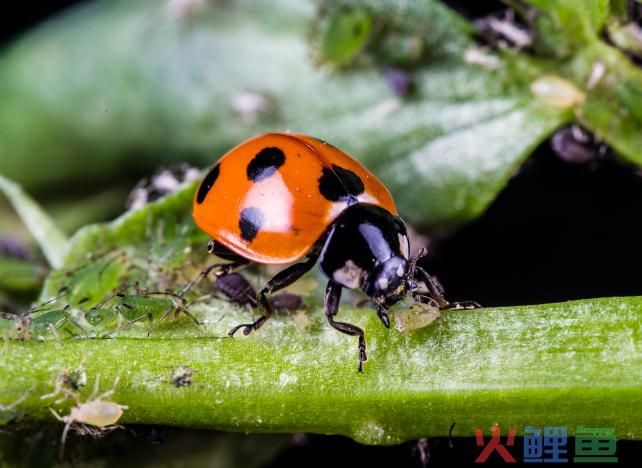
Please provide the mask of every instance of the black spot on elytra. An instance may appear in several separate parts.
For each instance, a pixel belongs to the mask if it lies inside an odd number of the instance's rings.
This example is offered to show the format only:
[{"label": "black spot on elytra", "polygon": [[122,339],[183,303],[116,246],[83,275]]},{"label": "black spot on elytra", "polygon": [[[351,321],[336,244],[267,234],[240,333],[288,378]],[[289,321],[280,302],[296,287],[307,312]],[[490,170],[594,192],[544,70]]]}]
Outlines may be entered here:
[{"label": "black spot on elytra", "polygon": [[216,164],[208,173],[205,177],[200,186],[198,190],[197,201],[200,205],[204,201],[207,195],[215,182],[219,176],[220,170],[220,165]]},{"label": "black spot on elytra", "polygon": [[277,171],[279,167],[283,165],[285,161],[285,156],[282,150],[276,147],[266,147],[261,150],[250,162],[247,167],[247,178],[253,182],[259,182],[271,176]]},{"label": "black spot on elytra", "polygon": [[333,164],[332,169],[326,168],[323,169],[323,174],[319,179],[319,189],[322,195],[327,199],[331,201],[355,201],[356,196],[364,192],[364,187],[363,183],[359,176],[354,172]]},{"label": "black spot on elytra", "polygon": [[241,233],[241,237],[248,242],[253,240],[261,228],[264,220],[263,214],[259,208],[253,207],[247,207],[242,210],[240,214],[239,226]]}]

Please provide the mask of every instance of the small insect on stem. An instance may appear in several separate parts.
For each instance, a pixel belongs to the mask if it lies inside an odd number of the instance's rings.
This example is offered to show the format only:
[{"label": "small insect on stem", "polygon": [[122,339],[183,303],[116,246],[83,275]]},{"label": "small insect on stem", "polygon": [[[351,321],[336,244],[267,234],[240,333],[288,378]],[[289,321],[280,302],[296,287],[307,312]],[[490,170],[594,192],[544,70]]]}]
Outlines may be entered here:
[{"label": "small insect on stem", "polygon": [[[149,335],[152,331],[151,323],[160,322],[173,312],[177,314],[182,313],[189,317],[195,324],[200,325],[200,321],[187,310],[186,300],[178,294],[171,291],[157,291],[141,288],[135,283],[117,289],[110,295],[89,310],[85,317],[89,323],[95,326],[103,326],[113,323],[117,326],[102,337],[108,337],[142,320],[148,320],[150,324]],[[131,287],[135,287],[135,294],[128,295],[124,293]]]},{"label": "small insect on stem", "polygon": [[28,315],[22,314],[15,314],[8,312],[0,311],[0,319],[9,320],[13,322],[13,330],[7,330],[7,338],[22,341],[30,338],[31,321]]},{"label": "small insect on stem", "polygon": [[179,365],[171,371],[172,372],[168,375],[169,379],[164,381],[167,383],[170,383],[176,388],[192,386],[193,380],[194,370],[190,367],[186,365]]},{"label": "small insect on stem", "polygon": [[97,374],[94,390],[90,396],[85,402],[81,402],[76,394],[76,405],[73,407],[68,415],[62,416],[52,408],[49,408],[53,415],[60,421],[66,423],[61,437],[60,458],[64,456],[64,448],[69,430],[73,427],[77,432],[84,433],[97,433],[89,429],[89,427],[97,428],[101,433],[123,427],[116,424],[123,414],[123,410],[128,409],[128,407],[105,399],[113,394],[119,381],[119,377],[116,378],[111,389],[99,395],[99,374]]},{"label": "small insect on stem", "polygon": [[72,398],[77,399],[79,395],[79,391],[86,386],[87,378],[85,370],[86,354],[83,353],[80,365],[75,370],[69,370],[67,367],[55,366],[49,368],[52,373],[48,383],[54,383],[54,391],[50,393],[40,396],[40,399],[44,399],[53,398],[62,395],[62,397],[55,401],[54,404],[60,404],[68,398]]},{"label": "small insect on stem", "polygon": [[575,84],[567,80],[556,75],[543,75],[531,83],[530,89],[533,95],[534,95],[543,102],[553,107],[560,108],[569,108],[581,105],[586,100],[586,94],[576,87]]}]

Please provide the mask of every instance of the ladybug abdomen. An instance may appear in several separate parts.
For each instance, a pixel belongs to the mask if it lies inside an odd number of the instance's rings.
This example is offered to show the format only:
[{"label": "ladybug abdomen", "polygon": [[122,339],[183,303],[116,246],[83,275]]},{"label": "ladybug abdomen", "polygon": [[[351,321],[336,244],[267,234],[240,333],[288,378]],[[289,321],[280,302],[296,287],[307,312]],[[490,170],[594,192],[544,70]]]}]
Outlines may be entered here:
[{"label": "ladybug abdomen", "polygon": [[223,156],[204,178],[195,195],[193,213],[196,224],[216,240],[243,257],[259,263],[280,264],[290,263],[304,257],[316,243],[335,218],[349,206],[359,202],[378,205],[396,214],[394,203],[387,190],[370,172],[348,155],[325,143],[308,136],[284,133],[269,133],[246,141]]}]

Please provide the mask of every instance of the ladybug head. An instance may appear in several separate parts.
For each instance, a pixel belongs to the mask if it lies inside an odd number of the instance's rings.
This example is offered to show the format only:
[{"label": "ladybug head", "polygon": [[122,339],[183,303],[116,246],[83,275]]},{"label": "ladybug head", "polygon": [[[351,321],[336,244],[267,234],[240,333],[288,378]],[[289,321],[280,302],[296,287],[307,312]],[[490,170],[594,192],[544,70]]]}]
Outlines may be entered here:
[{"label": "ladybug head", "polygon": [[398,256],[393,256],[373,268],[364,278],[361,286],[363,291],[370,297],[378,303],[386,308],[392,306],[405,297],[411,289],[411,284],[408,273],[410,266],[409,262],[405,258]]}]

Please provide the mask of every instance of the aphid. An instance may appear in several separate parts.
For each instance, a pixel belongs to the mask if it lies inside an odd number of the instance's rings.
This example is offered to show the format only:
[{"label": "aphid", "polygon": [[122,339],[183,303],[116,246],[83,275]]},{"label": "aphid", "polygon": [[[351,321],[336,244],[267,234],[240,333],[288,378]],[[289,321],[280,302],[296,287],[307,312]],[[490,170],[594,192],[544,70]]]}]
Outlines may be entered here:
[{"label": "aphid", "polygon": [[474,25],[480,35],[493,46],[500,48],[507,48],[516,51],[529,47],[533,42],[533,34],[529,29],[518,23],[514,11],[509,9],[499,15],[493,15],[475,20]]},{"label": "aphid", "polygon": [[247,305],[251,307],[257,307],[257,293],[248,281],[240,274],[232,272],[228,274],[216,277],[215,287],[233,302],[242,306]]},{"label": "aphid", "polygon": [[126,205],[129,210],[136,210],[141,208],[148,203],[158,199],[167,194],[175,191],[186,181],[194,180],[199,177],[200,172],[195,168],[186,164],[183,164],[176,167],[166,168],[159,171],[149,178],[142,179],[134,188],[129,195]]},{"label": "aphid", "polygon": [[321,140],[305,135],[289,133],[269,133],[252,138],[228,152],[209,171],[194,194],[193,215],[196,224],[213,238],[208,245],[208,251],[232,263],[212,265],[205,269],[185,288],[184,292],[214,269],[220,275],[234,271],[252,262],[264,264],[289,264],[305,258],[303,262],[293,264],[278,273],[260,290],[257,299],[260,316],[255,322],[240,324],[229,331],[231,337],[240,329],[246,335],[262,326],[272,314],[273,307],[268,298],[272,294],[291,285],[319,263],[322,271],[329,279],[325,297],[325,312],[330,325],[341,332],[358,337],[359,354],[358,369],[361,373],[363,361],[367,360],[365,335],[362,329],[352,324],[336,321],[342,288],[361,289],[376,305],[378,316],[386,327],[391,326],[386,311],[422,283],[428,288],[429,295],[443,308],[451,306],[425,270],[415,264],[422,252],[410,258],[407,230],[386,187],[368,170],[341,150]]},{"label": "aphid", "polygon": [[40,399],[47,399],[56,397],[61,394],[63,396],[53,403],[58,405],[68,398],[77,398],[81,389],[86,386],[87,378],[84,366],[86,359],[84,352],[81,362],[78,368],[71,370],[65,367],[51,367],[52,374],[49,380],[49,384],[54,383],[54,392],[40,396]]},{"label": "aphid", "polygon": [[[253,308],[257,307],[257,293],[248,281],[242,275],[233,272],[222,276],[218,276],[215,283],[217,288],[227,297],[233,302],[242,306],[249,306]],[[302,296],[284,291],[271,297],[270,301],[274,309],[281,312],[291,311],[295,311],[304,307]]]},{"label": "aphid", "polygon": [[141,320],[147,320],[151,323],[160,322],[172,313],[178,314],[182,313],[192,319],[197,325],[201,323],[186,309],[186,300],[181,296],[170,291],[150,291],[136,287],[136,294],[128,295],[123,293],[132,286],[128,285],[121,288],[90,309],[85,314],[85,318],[92,326],[106,328],[113,326],[117,327],[104,335],[106,337],[124,329]]},{"label": "aphid", "polygon": [[74,307],[91,307],[98,303],[111,291],[121,283],[128,270],[127,265],[128,255],[122,251],[116,251],[105,254],[89,254],[84,258],[79,266],[62,271],[54,272],[53,277],[60,284],[65,286],[61,290],[68,304]]},{"label": "aphid", "polygon": [[572,82],[555,75],[543,75],[531,83],[530,90],[535,96],[544,102],[554,107],[563,108],[574,107],[583,103],[586,98],[585,93],[578,89]]},{"label": "aphid", "polygon": [[300,295],[291,293],[286,291],[278,293],[271,297],[270,301],[274,309],[279,312],[291,312],[299,310],[305,308],[304,301]]},{"label": "aphid", "polygon": [[393,317],[396,329],[403,333],[413,333],[420,329],[425,328],[440,317],[440,309],[436,305],[428,303],[416,302],[413,305],[406,309],[395,312]]},{"label": "aphid", "polygon": [[[53,408],[49,408],[53,415],[60,421],[66,423],[62,435],[61,440],[60,457],[62,457],[64,450],[64,445],[69,431],[75,424],[78,425],[78,432],[85,433],[96,433],[95,428],[99,429],[100,433],[122,427],[116,424],[123,415],[123,411],[129,407],[105,399],[113,394],[120,378],[116,378],[111,389],[99,395],[99,375],[97,374],[94,390],[88,400],[82,403],[76,395],[76,405],[72,407],[69,415],[61,416]],[[92,425],[94,429],[86,427]]]},{"label": "aphid", "polygon": [[177,388],[182,387],[186,387],[191,385],[194,372],[192,368],[186,365],[180,365],[173,369],[169,377],[170,377],[169,381],[173,386]]},{"label": "aphid", "polygon": [[606,154],[609,148],[602,142],[576,125],[572,125],[561,129],[556,132],[551,139],[551,146],[556,155],[563,161],[572,164],[578,165],[587,164]]},{"label": "aphid", "polygon": [[[27,314],[16,314],[4,311],[0,311],[0,319],[4,319],[2,325],[5,330],[6,336],[9,339],[23,341],[30,338],[31,320]],[[4,322],[5,320],[9,322]]]}]

